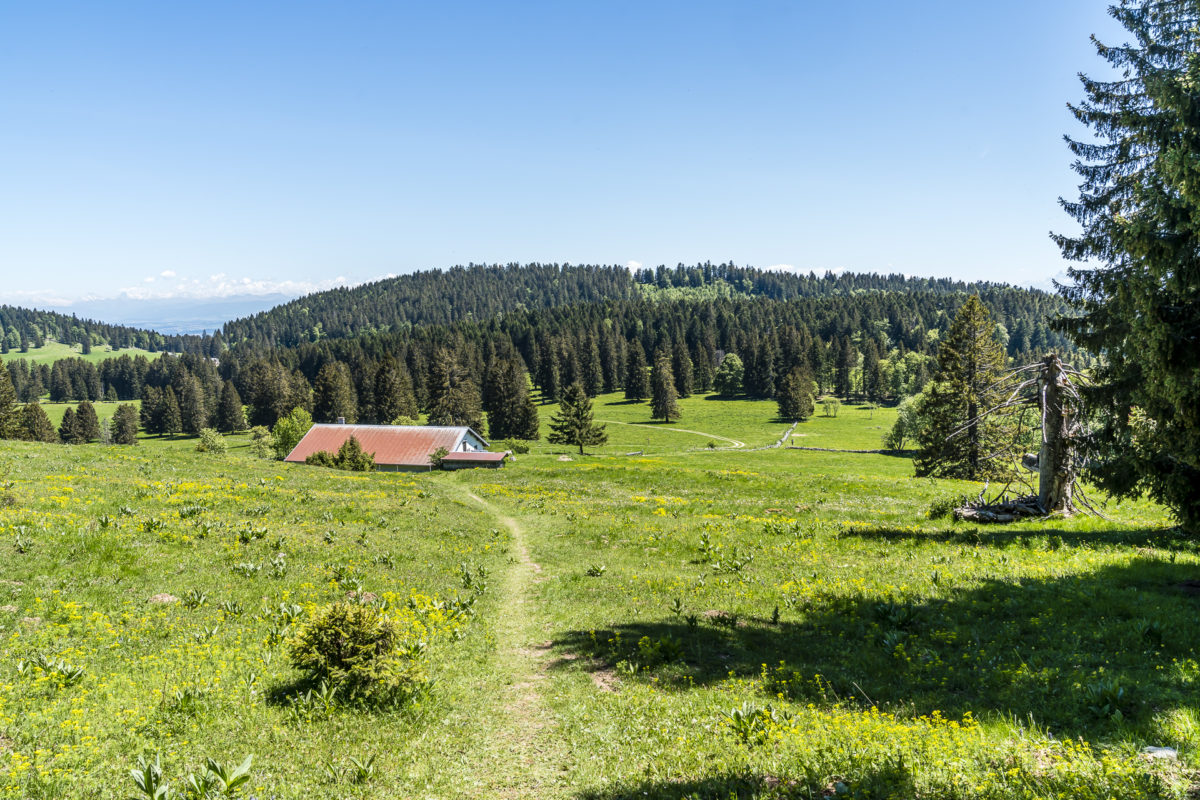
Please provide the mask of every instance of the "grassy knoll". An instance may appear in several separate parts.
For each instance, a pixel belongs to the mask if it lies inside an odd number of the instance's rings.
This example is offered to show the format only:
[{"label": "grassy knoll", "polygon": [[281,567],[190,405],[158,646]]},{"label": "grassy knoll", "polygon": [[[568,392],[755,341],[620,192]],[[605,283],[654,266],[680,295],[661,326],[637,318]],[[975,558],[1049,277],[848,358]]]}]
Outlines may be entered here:
[{"label": "grassy knoll", "polygon": [[[540,444],[501,471],[361,476],[255,460],[236,447],[224,458],[195,454],[190,439],[147,439],[131,449],[5,444],[0,454],[13,502],[0,512],[9,583],[0,584],[0,797],[126,798],[133,788],[125,772],[139,753],[157,750],[175,787],[208,756],[231,762],[256,754],[250,793],[259,798],[343,797],[730,798],[1108,798],[1184,797],[1200,763],[1199,600],[1186,586],[1200,577],[1197,545],[1176,538],[1159,507],[1139,502],[1108,508],[1109,516],[981,528],[926,517],[930,504],[980,490],[978,484],[914,479],[908,459],[882,455],[749,448],[774,442],[787,426],[774,420],[774,403],[685,400],[683,426],[704,435],[659,432],[667,426],[611,425],[613,445],[563,463],[565,448]],[[400,709],[367,712],[306,699],[288,662],[278,604],[301,604],[302,616],[357,587],[392,598],[473,596],[486,583],[469,622],[432,620],[422,667],[437,679],[427,693]],[[874,448],[891,412],[843,407],[837,418],[817,417],[797,428],[814,447]],[[15,666],[39,652],[86,668],[74,685]],[[612,396],[597,403],[597,418],[635,423],[649,412]],[[327,774],[373,753],[377,770],[360,783]],[[186,599],[192,589],[208,594],[204,605],[149,603],[160,592]],[[1152,760],[1139,753],[1147,745],[1178,747],[1179,760]],[[710,435],[745,442],[745,448],[709,450]],[[280,552],[285,574],[270,574]]]},{"label": "grassy knoll", "polygon": [[141,355],[151,358],[156,358],[158,354],[137,348],[124,348],[113,351],[109,345],[98,345],[92,348],[92,352],[86,355],[82,354],[81,344],[69,345],[48,340],[42,348],[31,347],[28,352],[22,353],[16,348],[5,354],[0,354],[0,363],[21,359],[26,359],[35,364],[48,364],[64,358],[81,358],[94,363],[124,355],[136,356]]}]

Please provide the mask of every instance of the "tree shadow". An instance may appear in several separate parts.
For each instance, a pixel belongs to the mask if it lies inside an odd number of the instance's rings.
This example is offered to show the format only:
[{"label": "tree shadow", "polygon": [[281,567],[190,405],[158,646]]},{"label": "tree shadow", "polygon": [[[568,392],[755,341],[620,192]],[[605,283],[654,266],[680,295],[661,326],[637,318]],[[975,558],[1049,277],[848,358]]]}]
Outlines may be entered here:
[{"label": "tree shadow", "polygon": [[1013,546],[1029,547],[1037,544],[1052,547],[1064,546],[1097,549],[1114,546],[1155,547],[1165,549],[1200,549],[1200,544],[1176,528],[1164,529],[1124,529],[1093,531],[1083,531],[1059,528],[1015,529],[999,524],[994,526],[954,528],[920,531],[908,527],[884,525],[860,528],[850,527],[838,533],[839,538],[855,538],[872,541],[903,542],[931,542],[1003,548]]},{"label": "tree shadow", "polygon": [[607,401],[602,404],[605,406],[623,406],[636,405],[648,403],[648,399],[637,400],[627,399],[623,399],[621,400],[617,400]]},{"label": "tree shadow", "polygon": [[951,717],[991,712],[1048,726],[1058,736],[1089,736],[1152,723],[1155,712],[1195,705],[1196,642],[1200,642],[1200,567],[1141,557],[1128,564],[1058,577],[991,580],[960,591],[941,583],[940,597],[915,599],[899,594],[836,594],[813,591],[780,594],[780,614],[738,615],[731,610],[712,610],[651,622],[632,622],[605,630],[565,632],[554,643],[560,650],[591,655],[594,669],[616,667],[623,675],[654,679],[667,692],[718,683],[733,675],[757,680],[763,692],[802,702],[876,705],[895,711],[929,715],[936,710]]},{"label": "tree shadow", "polygon": [[[614,784],[600,788],[585,790],[574,795],[579,800],[719,800],[822,800],[835,794],[837,786],[824,777],[812,775],[786,780],[768,775],[745,774],[723,774],[693,779],[650,781]],[[916,785],[912,771],[901,762],[869,766],[846,778],[856,787],[854,797],[915,797]]]}]

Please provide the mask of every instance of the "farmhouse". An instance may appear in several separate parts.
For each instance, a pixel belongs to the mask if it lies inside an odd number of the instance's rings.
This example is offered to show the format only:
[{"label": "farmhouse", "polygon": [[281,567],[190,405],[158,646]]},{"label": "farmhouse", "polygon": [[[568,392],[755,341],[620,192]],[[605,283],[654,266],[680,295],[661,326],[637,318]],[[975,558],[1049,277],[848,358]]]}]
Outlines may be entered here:
[{"label": "farmhouse", "polygon": [[370,425],[345,424],[315,424],[286,457],[287,462],[304,463],[308,456],[319,451],[335,452],[352,436],[358,440],[364,452],[373,453],[377,469],[381,471],[428,471],[432,469],[431,456],[440,449],[445,449],[444,468],[487,467],[497,468],[503,465],[505,454],[486,452],[488,443],[470,427]]}]

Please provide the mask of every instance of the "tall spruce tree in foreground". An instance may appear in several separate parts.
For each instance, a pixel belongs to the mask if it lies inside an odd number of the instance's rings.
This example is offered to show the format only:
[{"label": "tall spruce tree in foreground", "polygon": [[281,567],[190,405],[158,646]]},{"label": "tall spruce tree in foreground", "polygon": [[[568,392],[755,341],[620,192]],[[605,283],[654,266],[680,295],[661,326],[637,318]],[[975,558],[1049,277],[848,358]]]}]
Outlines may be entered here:
[{"label": "tall spruce tree in foreground", "polygon": [[1088,264],[1068,271],[1073,284],[1061,289],[1078,313],[1056,323],[1075,343],[1103,357],[1084,399],[1093,431],[1084,443],[1090,459],[1089,477],[1109,493],[1127,498],[1146,492],[1170,508],[1186,530],[1200,533],[1200,54],[1200,3],[1195,0],[1124,0],[1109,11],[1132,35],[1135,43],[1111,47],[1093,39],[1100,55],[1122,75],[1115,81],[1081,78],[1087,99],[1070,110],[1099,138],[1097,142],[1067,140],[1083,182],[1078,202],[1062,201],[1063,208],[1083,227],[1079,236],[1054,236],[1067,259]]},{"label": "tall spruce tree in foreground", "polygon": [[995,326],[978,296],[972,295],[960,309],[938,351],[938,372],[921,400],[923,428],[915,434],[919,451],[914,460],[917,475],[977,480],[997,473],[999,467],[986,461],[987,457],[998,450],[998,424],[991,418],[977,419],[994,404],[994,386],[1001,375],[1005,362],[1004,353],[996,337]]},{"label": "tall spruce tree in foreground", "polygon": [[591,400],[587,396],[581,383],[577,382],[570,385],[564,393],[559,410],[550,420],[551,433],[547,437],[547,441],[553,444],[565,444],[579,447],[580,456],[584,454],[584,447],[602,445],[608,440],[604,425],[595,423]]},{"label": "tall spruce tree in foreground", "polygon": [[682,416],[677,401],[678,396],[672,368],[670,355],[664,351],[660,351],[656,356],[654,364],[651,370],[651,419],[661,419],[668,423]]}]

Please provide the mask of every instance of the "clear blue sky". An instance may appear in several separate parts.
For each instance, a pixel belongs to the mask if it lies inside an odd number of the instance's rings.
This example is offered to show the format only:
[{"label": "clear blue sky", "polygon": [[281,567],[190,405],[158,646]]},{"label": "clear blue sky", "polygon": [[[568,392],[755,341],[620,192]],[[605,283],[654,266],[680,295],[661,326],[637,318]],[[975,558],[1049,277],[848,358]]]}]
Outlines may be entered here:
[{"label": "clear blue sky", "polygon": [[0,300],[111,294],[133,286],[146,293],[221,293],[239,285],[293,290],[465,262],[686,263],[708,260],[765,266],[900,272],[1037,283],[1065,268],[1047,231],[1072,229],[1055,198],[1077,191],[1062,133],[1080,133],[1064,105],[1081,97],[1076,72],[1102,73],[1088,34],[1124,40],[1101,2],[701,2],[491,3],[117,2],[9,4],[0,14]]}]

